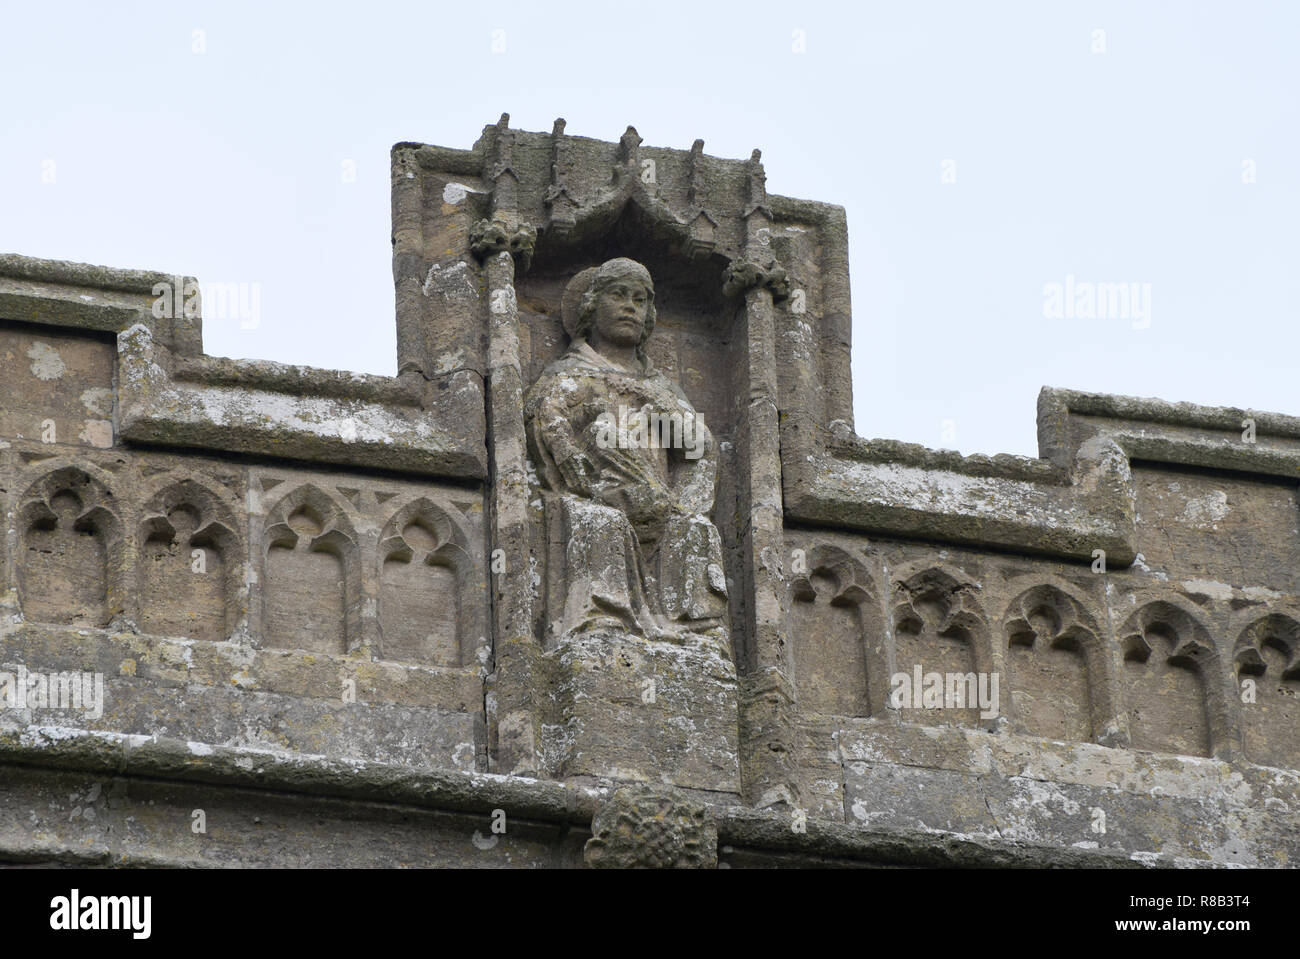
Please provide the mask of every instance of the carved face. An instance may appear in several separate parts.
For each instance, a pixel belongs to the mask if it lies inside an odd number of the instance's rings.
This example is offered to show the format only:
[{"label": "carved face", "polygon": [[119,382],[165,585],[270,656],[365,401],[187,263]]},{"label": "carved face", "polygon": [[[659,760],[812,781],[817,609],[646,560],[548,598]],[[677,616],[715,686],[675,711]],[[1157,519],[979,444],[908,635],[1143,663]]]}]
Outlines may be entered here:
[{"label": "carved face", "polygon": [[634,347],[638,345],[645,327],[649,295],[644,285],[634,279],[614,279],[597,294],[594,324],[594,330],[599,339],[624,347]]}]

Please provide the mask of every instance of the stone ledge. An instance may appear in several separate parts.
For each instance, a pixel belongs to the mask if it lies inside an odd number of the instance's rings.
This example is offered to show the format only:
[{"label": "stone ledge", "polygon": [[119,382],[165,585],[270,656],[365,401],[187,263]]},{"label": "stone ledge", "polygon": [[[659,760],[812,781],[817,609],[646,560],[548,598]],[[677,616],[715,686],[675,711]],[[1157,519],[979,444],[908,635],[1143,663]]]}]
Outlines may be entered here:
[{"label": "stone ledge", "polygon": [[1249,410],[1233,407],[1213,407],[1185,402],[1172,402],[1154,398],[1144,398],[1044,387],[1040,393],[1040,402],[1044,403],[1049,411],[1060,409],[1079,414],[1170,425],[1199,427],[1240,432],[1240,420],[1245,417],[1255,418],[1260,434],[1300,440],[1300,417],[1276,413]]},{"label": "stone ledge", "polygon": [[786,520],[920,539],[1006,549],[1091,562],[1094,550],[1104,549],[1109,561],[1126,567],[1136,556],[1132,483],[1127,460],[1113,444],[1094,443],[1079,452],[1073,475],[1042,461],[1010,461],[929,451],[909,444],[869,444],[864,441],[827,443],[829,431],[822,431],[820,444],[799,441],[800,429],[783,425],[782,460]]},{"label": "stone ledge", "polygon": [[65,727],[0,725],[0,764],[32,766],[335,797],[392,802],[462,811],[479,811],[499,807],[509,808],[519,816],[551,822],[589,822],[599,797],[547,781],[491,774],[411,769],[395,765],[240,747],[217,746],[162,737],[88,731]]},{"label": "stone ledge", "polygon": [[139,322],[149,328],[158,340],[180,355],[202,355],[202,328],[200,316],[156,317],[153,312],[154,288],[161,284],[183,290],[197,279],[152,271],[131,270],[23,256],[16,254],[0,254],[0,319],[102,333],[118,333]]},{"label": "stone ledge", "polygon": [[427,382],[417,375],[391,377],[287,364],[262,360],[246,360],[221,357],[204,356],[200,357],[174,357],[173,379],[215,388],[224,387],[363,401],[403,407],[421,408],[428,386]]},{"label": "stone ledge", "polygon": [[90,287],[102,290],[153,295],[152,290],[156,284],[170,282],[176,279],[175,275],[157,271],[137,270],[93,265],[69,261],[45,259],[10,253],[0,255],[0,277],[51,284]]},{"label": "stone ledge", "polygon": [[[91,773],[139,780],[166,781],[400,805],[488,815],[493,808],[507,809],[512,817],[585,829],[606,797],[600,792],[537,779],[446,771],[415,771],[375,763],[183,742],[164,738],[91,732],[61,727],[0,727],[0,765]],[[809,819],[805,832],[793,831],[789,814],[732,807],[715,807],[709,811],[718,828],[721,861],[738,852],[756,854],[790,865],[824,862],[831,864],[994,867],[1087,867],[1202,866],[1214,864],[1157,855],[1129,856],[1101,850],[1080,849],[935,831],[867,828]],[[109,849],[33,842],[30,846],[0,848],[0,860],[106,863],[113,859]],[[188,861],[169,862],[164,855],[156,864],[195,865]],[[135,855],[133,863],[153,862]]]},{"label": "stone ledge", "polygon": [[838,422],[831,425],[826,447],[833,456],[847,460],[871,464],[890,464],[957,473],[965,476],[1019,481],[1066,487],[1070,484],[1069,470],[1044,459],[1001,454],[990,456],[979,454],[964,455],[954,450],[935,450],[921,445],[880,438],[868,440],[854,435],[844,423]]},{"label": "stone ledge", "polygon": [[[1137,555],[1131,459],[1300,479],[1300,418],[1271,413],[1045,388],[1038,398],[1038,432],[1042,458],[971,455],[887,440],[864,440],[841,420],[824,427],[810,422],[806,413],[794,409],[781,416],[781,454],[786,518],[793,521],[940,542],[982,546],[1089,562],[1095,549],[1104,549],[1110,563],[1127,566]],[[1242,441],[1243,419],[1255,420],[1255,443]]]},{"label": "stone ledge", "polygon": [[[1038,433],[1041,454],[1058,465],[1067,463],[1090,438],[1103,434],[1115,443],[1132,459],[1300,479],[1300,418],[1283,414],[1075,391],[1044,387],[1038,398]],[[1254,443],[1242,440],[1244,420],[1254,420],[1255,432]]]},{"label": "stone ledge", "polygon": [[[377,377],[354,378],[354,374],[215,359],[180,364],[146,326],[138,324],[119,334],[119,432],[130,442],[234,452],[473,480],[487,477],[486,430],[482,384],[470,371],[454,374],[438,385],[426,384],[426,403],[419,403],[413,386]],[[345,398],[344,384],[364,395],[372,398]]]},{"label": "stone ledge", "polygon": [[800,857],[863,861],[881,865],[944,868],[1096,868],[1203,867],[1217,864],[1157,855],[1134,856],[1103,850],[1084,849],[982,837],[951,832],[857,827],[808,818],[806,833],[795,833],[788,818],[746,810],[736,810],[718,821],[720,860],[738,850],[790,853]]}]

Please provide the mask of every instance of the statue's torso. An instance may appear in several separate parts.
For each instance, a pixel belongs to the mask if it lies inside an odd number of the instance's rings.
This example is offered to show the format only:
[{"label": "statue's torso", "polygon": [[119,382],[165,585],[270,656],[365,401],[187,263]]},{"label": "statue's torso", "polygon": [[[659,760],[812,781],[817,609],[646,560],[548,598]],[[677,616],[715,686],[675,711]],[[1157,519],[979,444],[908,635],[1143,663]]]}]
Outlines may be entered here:
[{"label": "statue's torso", "polygon": [[[570,436],[590,462],[596,465],[604,482],[622,486],[656,483],[664,488],[671,485],[670,453],[661,443],[672,438],[669,426],[677,429],[678,446],[684,431],[693,429],[696,411],[676,384],[654,367],[642,373],[618,367],[589,348],[574,349],[548,366],[529,393],[524,407],[533,442],[543,448],[532,451],[546,462],[557,454],[548,441],[564,424],[547,421],[542,407],[548,399],[552,408],[561,410]],[[638,430],[639,418],[645,416],[646,430]],[[662,433],[655,424],[664,425]]]}]

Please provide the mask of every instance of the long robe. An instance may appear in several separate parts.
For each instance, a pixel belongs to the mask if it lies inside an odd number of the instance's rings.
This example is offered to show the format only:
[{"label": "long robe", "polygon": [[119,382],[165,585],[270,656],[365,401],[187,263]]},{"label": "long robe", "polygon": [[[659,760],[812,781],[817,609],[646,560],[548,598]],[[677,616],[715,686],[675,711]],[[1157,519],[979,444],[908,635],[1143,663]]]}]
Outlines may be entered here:
[{"label": "long robe", "polygon": [[726,611],[726,587],[719,533],[707,516],[714,503],[717,465],[713,437],[679,386],[647,361],[641,370],[630,370],[596,352],[585,340],[577,340],[565,355],[549,365],[527,395],[525,406],[530,451],[544,486],[563,497],[560,525],[567,540],[568,586],[563,617],[565,632],[581,628],[583,620],[612,614],[647,632],[666,626],[700,630],[720,627]]}]

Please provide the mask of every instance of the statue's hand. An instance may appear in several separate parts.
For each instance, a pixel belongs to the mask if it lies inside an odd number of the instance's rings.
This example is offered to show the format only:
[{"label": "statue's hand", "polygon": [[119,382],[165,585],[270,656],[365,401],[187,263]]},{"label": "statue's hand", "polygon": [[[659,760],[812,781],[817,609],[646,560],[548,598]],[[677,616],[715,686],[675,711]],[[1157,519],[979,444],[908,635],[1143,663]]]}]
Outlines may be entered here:
[{"label": "statue's hand", "polygon": [[595,483],[598,477],[598,471],[585,455],[576,452],[556,464],[569,491],[590,497],[595,494]]},{"label": "statue's hand", "polygon": [[641,483],[632,489],[632,499],[637,513],[642,517],[659,521],[666,519],[672,512],[676,505],[670,490],[659,481]]},{"label": "statue's hand", "polygon": [[607,504],[624,512],[640,532],[659,529],[674,511],[675,503],[670,490],[657,480],[646,480],[641,482],[629,483],[601,491],[601,499]]}]

